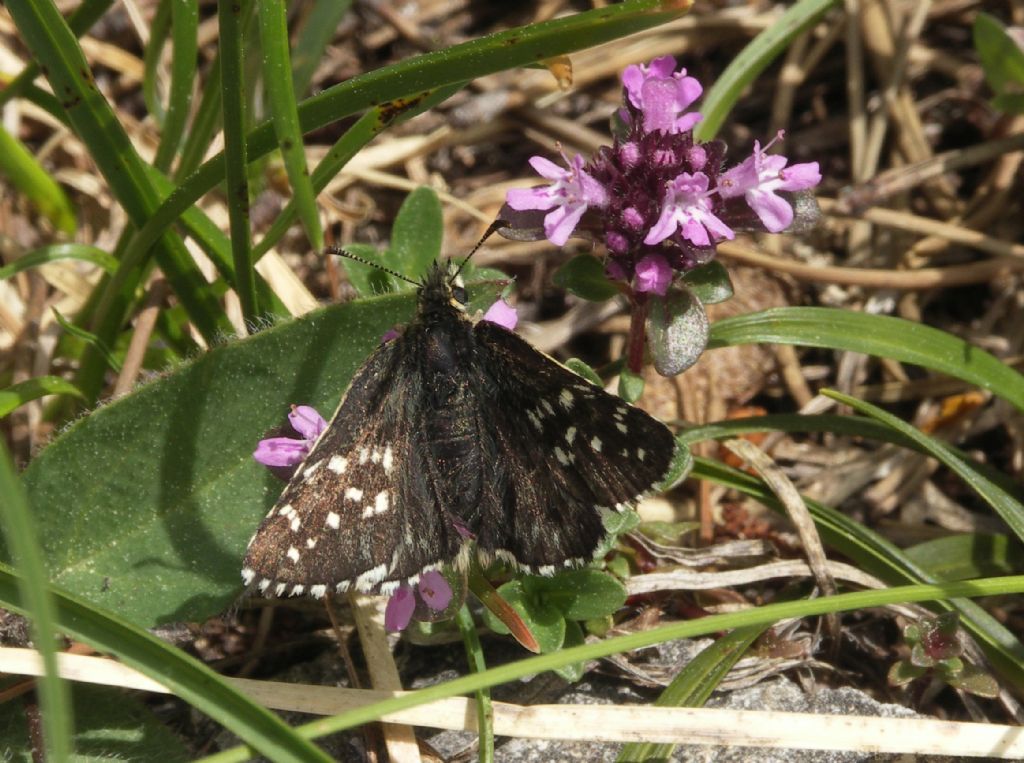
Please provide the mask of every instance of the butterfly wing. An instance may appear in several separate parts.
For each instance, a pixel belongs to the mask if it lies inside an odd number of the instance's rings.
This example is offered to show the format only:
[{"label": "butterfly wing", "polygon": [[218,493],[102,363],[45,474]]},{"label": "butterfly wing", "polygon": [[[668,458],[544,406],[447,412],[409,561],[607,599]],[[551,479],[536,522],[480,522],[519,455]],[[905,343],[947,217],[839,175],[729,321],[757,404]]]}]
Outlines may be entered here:
[{"label": "butterfly wing", "polygon": [[394,383],[415,371],[415,361],[403,336],[377,349],[355,375],[335,415],[251,540],[243,565],[243,581],[272,596],[308,594],[318,597],[329,591],[393,592],[402,581],[414,581],[420,573],[456,556],[462,540],[441,512],[429,510],[438,502],[432,484],[423,477],[428,473],[425,416],[418,386]]},{"label": "butterfly wing", "polygon": [[477,535],[478,548],[533,571],[550,574],[559,568],[588,562],[605,533],[601,513],[623,510],[653,488],[667,474],[676,448],[673,436],[664,424],[589,382],[535,349],[515,334],[483,320],[473,329],[485,379],[480,383],[481,408],[491,417],[487,428],[489,449],[487,482],[491,485],[481,504]]}]

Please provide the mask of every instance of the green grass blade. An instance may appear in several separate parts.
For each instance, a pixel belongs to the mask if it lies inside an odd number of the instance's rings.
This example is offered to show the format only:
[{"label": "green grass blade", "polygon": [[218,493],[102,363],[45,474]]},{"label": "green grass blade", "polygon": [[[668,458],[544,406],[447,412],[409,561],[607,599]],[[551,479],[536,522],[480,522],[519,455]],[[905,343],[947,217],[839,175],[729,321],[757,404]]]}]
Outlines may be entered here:
[{"label": "green grass blade", "polygon": [[780,19],[760,33],[733,59],[708,91],[700,105],[700,113],[704,116],[694,130],[695,137],[702,141],[709,141],[714,138],[736,102],[754,81],[785,49],[793,39],[819,20],[826,11],[840,4],[837,0],[800,0],[788,8]]},{"label": "green grass blade", "polygon": [[778,308],[722,320],[712,326],[709,348],[761,342],[811,346],[865,353],[925,367],[959,378],[989,390],[1024,411],[1024,376],[989,353],[949,333],[903,319],[828,308],[794,307]]},{"label": "green grass blade", "polygon": [[198,0],[174,0],[171,4],[171,37],[173,45],[170,92],[159,145],[153,163],[156,168],[167,173],[181,143],[192,102],[192,91],[196,76],[196,66],[198,51],[198,33],[199,15]]},{"label": "green grass blade", "polygon": [[149,40],[143,54],[144,76],[142,86],[143,99],[148,112],[161,127],[166,117],[166,112],[160,100],[157,85],[158,73],[161,68],[161,55],[169,37],[169,31],[171,23],[171,7],[173,0],[160,0],[150,21]]},{"label": "green grass blade", "polygon": [[[441,103],[460,89],[462,85],[453,85],[425,95],[407,108],[398,112],[391,108],[375,107],[369,110],[352,125],[335,143],[313,171],[311,180],[314,191],[319,194],[361,148],[387,127],[399,124]],[[294,200],[290,200],[274,221],[263,238],[254,249],[254,257],[257,261],[281,239],[297,216]]]},{"label": "green grass blade", "polygon": [[[72,12],[68,18],[69,27],[77,38],[86,32],[113,4],[114,0],[85,0]],[[28,63],[20,73],[9,83],[0,90],[0,109],[13,98],[21,96],[30,88],[31,84],[40,73],[40,66],[34,61]]]},{"label": "green grass blade", "polygon": [[[51,0],[36,2],[17,0],[6,5],[34,59],[46,62],[47,77],[67,114],[68,120],[134,225],[141,228],[158,206],[158,196],[146,178],[146,166],[136,152],[115,114],[96,86],[91,71],[74,35]],[[155,250],[157,260],[199,331],[210,341],[232,329],[219,303],[209,296],[205,280],[180,240],[172,236],[164,236]],[[109,342],[123,323],[126,294],[121,293],[122,298],[112,300],[113,307],[122,309],[96,326],[97,335]],[[125,274],[132,294],[141,273]]]},{"label": "green grass blade", "polygon": [[117,260],[107,252],[96,247],[84,244],[70,243],[62,243],[44,246],[34,250],[14,261],[0,268],[0,281],[9,278],[20,272],[49,263],[67,259],[79,260],[95,264],[110,274],[117,268]]},{"label": "green grass blade", "polygon": [[295,93],[302,94],[306,92],[318,66],[323,59],[324,52],[336,33],[338,25],[352,5],[352,0],[314,0],[304,8],[304,15],[295,34],[294,53],[292,59],[292,80]]},{"label": "green grass blade", "polygon": [[[698,637],[719,631],[770,624],[787,619],[819,616],[825,614],[896,604],[933,601],[956,598],[1019,594],[1024,591],[1024,575],[931,585],[913,585],[879,590],[861,591],[792,602],[777,603],[748,610],[674,623],[656,628],[532,657],[415,691],[408,694],[358,708],[337,716],[321,719],[297,728],[297,732],[309,738],[330,734],[376,720],[387,714],[435,700],[461,695],[587,660],[597,659],[678,639]],[[241,746],[203,759],[203,763],[227,763],[246,760],[252,753]]]},{"label": "green grass blade", "polygon": [[225,145],[224,164],[227,181],[227,200],[236,289],[247,324],[254,325],[258,314],[258,306],[256,297],[254,263],[252,258],[250,224],[250,206],[245,135],[246,124],[244,75],[242,45],[241,6],[233,0],[218,0],[221,95]]},{"label": "green grass blade", "polygon": [[15,189],[25,196],[34,206],[60,230],[69,235],[74,234],[76,227],[76,217],[69,201],[63,190],[18,139],[0,127],[0,175],[6,176]]},{"label": "green grass blade", "polygon": [[[166,686],[175,694],[252,745],[253,749],[273,760],[330,761],[323,752],[300,737],[277,717],[241,694],[201,662],[143,630],[124,621],[115,614],[84,603],[58,588],[51,588],[50,593],[56,606],[56,620],[61,630],[105,653],[113,654],[122,662]],[[0,564],[0,605],[24,613],[26,604],[19,591],[20,578]]]},{"label": "green grass blade", "polygon": [[11,464],[6,448],[0,440],[0,523],[8,546],[15,549],[14,560],[20,572],[17,585],[24,612],[31,619],[33,641],[42,658],[45,673],[38,683],[47,760],[64,761],[70,757],[73,724],[69,689],[59,675],[57,665],[57,619],[55,605],[49,593],[45,568],[25,495]]},{"label": "green grass blade", "polygon": [[822,390],[822,394],[838,401],[898,432],[915,442],[921,449],[938,460],[959,476],[983,499],[994,509],[1020,540],[1024,540],[1024,506],[973,468],[949,446],[929,436],[876,406],[833,390]]},{"label": "green grass blade", "polygon": [[[682,447],[710,439],[721,439],[754,433],[775,431],[782,432],[826,432],[853,437],[861,437],[897,445],[927,454],[927,450],[916,442],[899,431],[871,419],[830,414],[812,415],[788,414],[769,415],[717,421],[687,429],[676,438]],[[962,460],[967,467],[977,472],[1018,501],[1024,501],[1024,486],[1009,476],[988,464],[975,462],[957,448],[947,446]]]},{"label": "green grass blade", "polygon": [[[475,692],[478,727],[478,743],[479,747],[478,760],[482,763],[493,763],[494,757],[493,715],[490,692],[486,687]],[[476,625],[468,607],[464,603],[458,611],[455,618],[464,642],[470,671],[474,673],[480,673],[486,670],[486,664]]]},{"label": "green grass blade", "polygon": [[[756,625],[732,630],[704,649],[684,667],[656,700],[655,705],[662,707],[700,707],[754,642],[770,626],[766,625]],[[676,744],[644,742],[625,744],[616,760],[620,763],[637,763],[641,761],[669,761]]]},{"label": "green grass blade", "polygon": [[[532,65],[554,56],[579,50],[657,26],[681,15],[686,8],[675,9],[660,0],[626,0],[620,3],[537,24],[516,28],[414,58],[350,79],[298,104],[302,131],[308,132],[363,111],[369,103],[387,103],[401,110],[418,101],[423,93],[515,67]],[[141,246],[148,247],[187,209],[224,179],[223,158],[215,155],[186,179],[140,231]],[[251,162],[276,148],[272,126],[265,123],[251,132],[248,139],[248,155]]]},{"label": "green grass blade", "polygon": [[[893,544],[873,531],[832,508],[804,498],[824,542],[853,560],[860,567],[891,585],[924,582],[936,582],[934,578]],[[974,602],[963,600],[939,603],[946,609],[955,608],[960,612],[964,626],[977,640],[992,662],[1007,680],[1024,689],[1024,646],[1017,637]],[[774,494],[758,479],[720,463],[696,458],[692,476],[699,479],[707,479],[743,492],[779,512],[785,511]]]},{"label": "green grass blade", "polygon": [[59,377],[53,376],[40,376],[23,381],[0,390],[0,418],[4,417],[17,408],[30,401],[49,395],[70,395],[84,400],[84,394],[71,383]]},{"label": "green grass blade", "polygon": [[259,0],[260,39],[262,48],[263,80],[267,93],[275,134],[292,190],[294,202],[307,237],[313,249],[318,251],[323,249],[323,234],[316,202],[316,195],[311,184],[306,162],[303,139],[293,87],[286,10],[283,0]]}]

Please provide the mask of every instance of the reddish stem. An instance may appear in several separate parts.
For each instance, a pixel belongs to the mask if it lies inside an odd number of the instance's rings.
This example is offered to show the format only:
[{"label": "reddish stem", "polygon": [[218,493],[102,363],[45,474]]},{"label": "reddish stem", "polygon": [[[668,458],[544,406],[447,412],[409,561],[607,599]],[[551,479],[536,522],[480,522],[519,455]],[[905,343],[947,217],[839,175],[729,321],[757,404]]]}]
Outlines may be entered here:
[{"label": "reddish stem", "polygon": [[632,304],[630,326],[627,347],[627,367],[633,373],[639,375],[643,369],[645,338],[645,326],[648,309],[647,294],[634,292],[631,299]]}]

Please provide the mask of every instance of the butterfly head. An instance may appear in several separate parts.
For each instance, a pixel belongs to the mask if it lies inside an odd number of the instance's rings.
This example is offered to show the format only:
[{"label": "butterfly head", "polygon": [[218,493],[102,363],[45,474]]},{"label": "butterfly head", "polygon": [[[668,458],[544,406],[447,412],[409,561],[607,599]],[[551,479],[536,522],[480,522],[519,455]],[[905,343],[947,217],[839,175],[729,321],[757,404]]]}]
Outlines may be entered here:
[{"label": "butterfly head", "polygon": [[449,260],[442,262],[438,261],[432,264],[418,288],[420,315],[428,315],[453,309],[461,313],[466,312],[467,295],[465,285],[459,272],[461,264]]}]

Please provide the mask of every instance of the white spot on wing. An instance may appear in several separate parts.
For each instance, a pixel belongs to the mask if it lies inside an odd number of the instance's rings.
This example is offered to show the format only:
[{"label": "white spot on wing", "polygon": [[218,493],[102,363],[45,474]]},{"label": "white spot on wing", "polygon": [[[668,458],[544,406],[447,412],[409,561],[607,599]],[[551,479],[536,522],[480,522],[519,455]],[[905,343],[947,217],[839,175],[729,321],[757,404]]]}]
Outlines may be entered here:
[{"label": "white spot on wing", "polygon": [[287,516],[293,513],[294,511],[293,507],[289,504],[285,504],[278,509],[278,514],[283,516]]},{"label": "white spot on wing", "polygon": [[553,407],[550,402],[546,400],[541,400],[540,404],[545,410],[548,415],[553,415],[555,411]]},{"label": "white spot on wing", "polygon": [[325,524],[332,529],[336,530],[340,528],[340,517],[336,512],[330,511],[326,517]]},{"label": "white spot on wing", "polygon": [[314,598],[319,599],[323,597],[326,593],[327,586],[323,584],[320,584],[311,586],[310,593]]},{"label": "white spot on wing", "polygon": [[621,422],[616,422],[616,427],[621,433],[626,434],[628,430],[627,426]]},{"label": "white spot on wing", "polygon": [[258,588],[261,593],[266,592],[271,583],[270,579],[265,578],[260,581]]},{"label": "white spot on wing", "polygon": [[566,441],[570,446],[574,441],[575,437],[577,433],[577,428],[571,425],[566,432],[565,437]]},{"label": "white spot on wing", "polygon": [[347,487],[344,493],[344,497],[351,500],[356,501],[362,500],[363,492],[361,489],[353,487]]},{"label": "white spot on wing", "polygon": [[305,591],[305,586],[301,584],[297,584],[293,586],[293,587],[289,595],[294,596],[300,595]]},{"label": "white spot on wing", "polygon": [[317,538],[307,538],[306,545],[307,549],[314,549],[317,544]]},{"label": "white spot on wing", "polygon": [[556,446],[554,449],[554,452],[558,461],[564,466],[568,465],[574,460],[574,456],[571,454],[566,454],[560,447]]},{"label": "white spot on wing", "polygon": [[370,569],[356,578],[355,583],[356,590],[366,591],[383,580],[387,572],[387,566],[383,564]]},{"label": "white spot on wing", "polygon": [[552,565],[545,565],[537,568],[537,574],[544,576],[549,576],[553,575],[555,571],[555,567]]},{"label": "white spot on wing", "polygon": [[375,496],[375,502],[374,509],[376,514],[381,514],[385,512],[390,508],[389,501],[389,497],[387,491],[382,491]]},{"label": "white spot on wing", "polygon": [[593,450],[597,452],[601,452],[602,446],[602,441],[596,436],[591,439],[590,445]]},{"label": "white spot on wing", "polygon": [[380,450],[376,448],[374,448],[371,455],[371,462],[375,464],[380,463],[382,459],[382,454]]},{"label": "white spot on wing", "polygon": [[642,448],[638,448],[636,452],[637,456],[640,461],[644,460],[646,455],[646,451]]},{"label": "white spot on wing", "polygon": [[350,581],[342,581],[337,583],[335,587],[337,593],[343,593],[347,592],[350,586]]},{"label": "white spot on wing", "polygon": [[299,550],[293,546],[288,549],[286,556],[293,562],[298,562],[299,558]]},{"label": "white spot on wing", "polygon": [[527,410],[527,416],[535,428],[539,431],[543,431],[543,426],[538,416],[533,410]]},{"label": "white spot on wing", "polygon": [[286,583],[278,583],[275,589],[275,596],[282,596],[286,588]]},{"label": "white spot on wing", "polygon": [[360,448],[358,457],[359,461],[359,464],[365,464],[369,459],[369,451],[366,447]]},{"label": "white spot on wing", "polygon": [[241,574],[244,584],[247,585],[251,584],[255,577],[255,571],[249,568],[242,568]]},{"label": "white spot on wing", "polygon": [[308,467],[303,470],[303,479],[309,479],[323,464],[323,459],[320,459]]},{"label": "white spot on wing", "polygon": [[348,463],[346,458],[336,455],[330,459],[327,467],[329,470],[339,475],[344,474],[347,468]]},{"label": "white spot on wing", "polygon": [[290,524],[290,528],[292,532],[296,532],[300,529],[301,523],[300,519],[297,515],[292,518]]},{"label": "white spot on wing", "polygon": [[386,446],[383,454],[382,465],[386,474],[390,474],[393,467],[393,453],[391,445]]},{"label": "white spot on wing", "polygon": [[570,410],[573,406],[574,398],[572,392],[567,388],[563,388],[559,396],[559,402],[566,410]]}]

